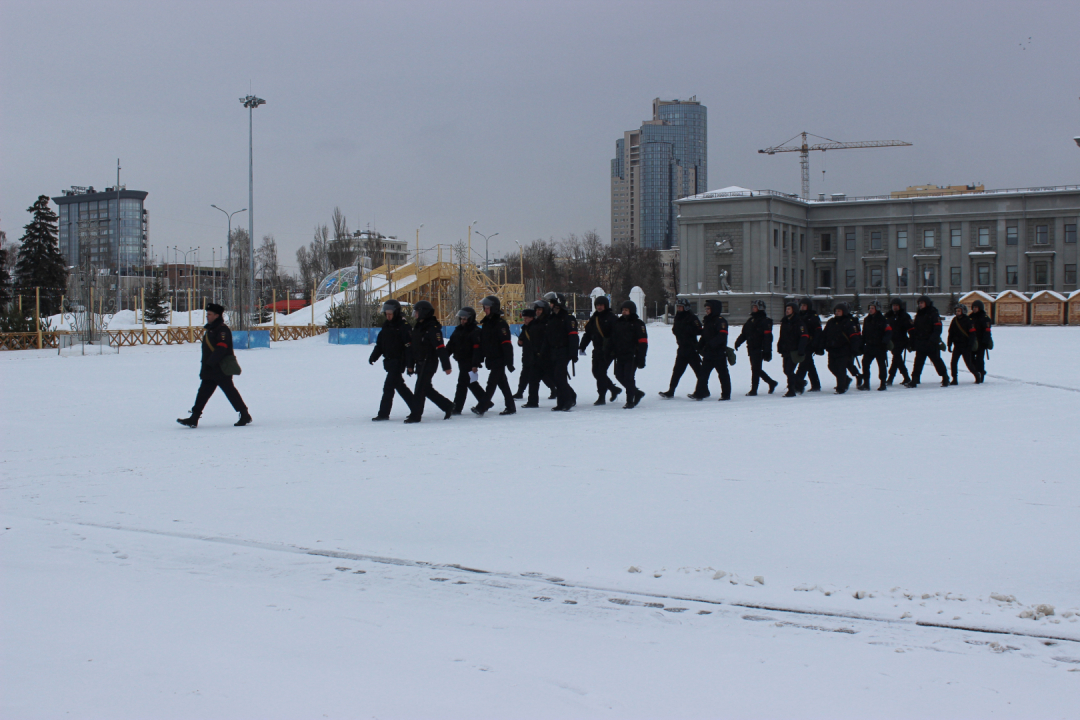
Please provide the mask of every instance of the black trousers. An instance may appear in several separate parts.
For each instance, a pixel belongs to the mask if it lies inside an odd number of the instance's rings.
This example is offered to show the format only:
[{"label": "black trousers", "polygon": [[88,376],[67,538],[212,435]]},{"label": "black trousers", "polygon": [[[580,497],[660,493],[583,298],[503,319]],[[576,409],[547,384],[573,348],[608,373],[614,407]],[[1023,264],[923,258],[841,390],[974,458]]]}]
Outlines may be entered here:
[{"label": "black trousers", "polygon": [[716,360],[707,357],[702,360],[701,369],[698,374],[698,380],[695,388],[694,395],[701,398],[705,398],[710,396],[708,385],[711,373],[715,370],[721,384],[721,399],[729,399],[731,394],[731,384],[726,355]]},{"label": "black trousers", "polygon": [[469,376],[471,368],[467,363],[458,362],[458,367],[459,371],[453,404],[455,413],[459,413],[463,411],[469,390],[483,407],[486,400],[484,390],[478,381],[474,382],[470,381]]},{"label": "black trousers", "polygon": [[517,394],[524,395],[528,387],[532,369],[531,365],[525,365],[524,362],[518,376],[518,381]]},{"label": "black trousers", "polygon": [[533,405],[538,404],[539,394],[539,386],[542,381],[550,387],[549,380],[549,373],[544,362],[537,362],[530,366],[529,371],[527,403]]},{"label": "black trousers", "polygon": [[234,386],[232,376],[216,373],[210,377],[203,377],[196,398],[195,403],[190,414],[195,417],[200,417],[208,401],[217,388],[221,389],[235,410],[241,413],[247,412],[248,409],[238,391]]},{"label": "black trousers", "polygon": [[890,382],[894,379],[899,370],[905,382],[909,382],[909,376],[904,356],[905,351],[894,349],[891,353],[891,364],[889,369],[888,378]]},{"label": "black trousers", "polygon": [[804,382],[799,377],[798,369],[802,365],[791,358],[790,353],[783,353],[783,371],[787,379],[787,390],[790,392],[796,392],[802,388]]},{"label": "black trousers", "polygon": [[954,380],[958,379],[958,367],[959,361],[962,357],[969,372],[978,379],[978,369],[972,351],[968,349],[961,350],[954,345],[951,356],[951,373]]},{"label": "black trousers", "polygon": [[600,397],[604,397],[607,392],[617,390],[618,388],[608,375],[608,370],[612,362],[612,358],[602,351],[593,351],[592,358],[592,375],[596,379],[597,391]]},{"label": "black trousers", "polygon": [[798,377],[800,384],[804,384],[806,379],[809,378],[811,390],[819,390],[821,385],[814,361],[814,354],[808,349],[804,357],[803,362],[799,364],[798,371]]},{"label": "black trousers", "polygon": [[565,408],[569,407],[576,403],[576,394],[569,383],[569,360],[553,358],[550,363],[552,385],[556,393],[556,406]]},{"label": "black trousers", "polygon": [[879,379],[882,384],[886,383],[889,364],[887,354],[888,352],[885,346],[877,349],[864,349],[862,360],[862,379],[865,384],[869,386],[871,368],[872,363],[876,361],[878,365],[878,375]]},{"label": "black trousers", "polygon": [[427,399],[432,400],[441,411],[445,412],[453,409],[453,403],[434,389],[432,383],[433,377],[439,368],[438,360],[433,359],[420,364],[416,370],[417,377],[413,393],[412,416],[418,419],[422,417]]},{"label": "black trousers", "polygon": [[845,390],[850,383],[848,376],[848,371],[853,363],[853,357],[849,350],[843,349],[836,350],[828,350],[828,369],[833,374],[836,379],[836,388],[839,390]]},{"label": "black trousers", "polygon": [[977,369],[981,376],[985,374],[985,361],[988,353],[987,349],[980,346],[978,350],[974,353],[974,357]]},{"label": "black trousers", "polygon": [[392,408],[395,392],[401,396],[407,406],[412,407],[414,396],[407,386],[400,368],[387,369],[379,411],[379,417],[389,417]]},{"label": "black trousers", "polygon": [[669,393],[674,393],[687,367],[689,367],[693,370],[696,380],[700,377],[702,366],[701,360],[696,350],[679,348],[677,351],[676,359],[668,389]]},{"label": "black trousers", "polygon": [[751,391],[756,392],[758,388],[761,379],[771,386],[776,382],[763,370],[763,354],[756,352],[748,352],[750,361],[752,374]]},{"label": "black trousers", "polygon": [[493,399],[496,389],[501,390],[504,400],[506,410],[515,411],[515,404],[506,373],[506,366],[502,363],[497,363],[488,367],[489,372],[486,387],[481,404],[482,408],[494,406]]},{"label": "black trousers", "polygon": [[626,391],[627,403],[632,402],[637,392],[636,379],[636,371],[637,369],[635,356],[627,356],[615,358],[615,371],[616,377]]},{"label": "black trousers", "polygon": [[922,370],[927,359],[930,359],[935,369],[941,378],[948,380],[948,371],[943,360],[940,358],[940,349],[936,347],[929,351],[916,351],[911,377],[912,382],[919,384]]}]

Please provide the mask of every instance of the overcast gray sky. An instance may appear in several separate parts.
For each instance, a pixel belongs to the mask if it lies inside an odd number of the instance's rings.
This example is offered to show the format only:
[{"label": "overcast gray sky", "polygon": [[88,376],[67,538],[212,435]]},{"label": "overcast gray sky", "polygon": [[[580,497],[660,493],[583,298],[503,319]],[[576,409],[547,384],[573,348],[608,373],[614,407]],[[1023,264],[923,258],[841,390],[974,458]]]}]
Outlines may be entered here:
[{"label": "overcast gray sky", "polygon": [[224,244],[225,219],[210,203],[234,210],[247,206],[247,113],[237,100],[250,90],[268,101],[255,112],[255,235],[275,234],[286,265],[295,267],[295,251],[339,205],[353,228],[368,225],[409,240],[422,222],[421,247],[462,239],[471,220],[482,233],[498,232],[492,251],[515,248],[512,243],[594,229],[609,238],[609,164],[617,137],[650,116],[652,98],[698,98],[709,108],[709,189],[731,185],[799,192],[798,154],[763,156],[755,152],[804,130],[839,140],[904,139],[915,147],[828,152],[824,186],[821,152],[811,156],[811,192],[881,193],[915,184],[984,182],[988,188],[1079,183],[1080,151],[1071,138],[1080,134],[1079,2],[635,2],[224,2],[62,2],[1,0],[0,17],[0,227],[18,239],[37,194],[57,195],[70,185],[110,186],[120,157],[122,184],[149,192],[150,242],[156,246],[202,247],[202,258]]}]

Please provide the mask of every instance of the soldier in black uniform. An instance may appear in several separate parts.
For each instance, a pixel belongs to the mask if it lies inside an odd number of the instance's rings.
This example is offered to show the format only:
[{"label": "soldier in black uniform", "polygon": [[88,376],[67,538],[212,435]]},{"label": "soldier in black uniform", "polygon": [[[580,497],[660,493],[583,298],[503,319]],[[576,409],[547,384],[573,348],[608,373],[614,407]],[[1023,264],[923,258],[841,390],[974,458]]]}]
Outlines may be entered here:
[{"label": "soldier in black uniform", "polygon": [[446,344],[446,351],[456,362],[458,369],[458,376],[453,405],[453,415],[460,415],[464,408],[467,396],[470,391],[481,405],[485,402],[484,390],[477,380],[471,380],[470,373],[476,373],[482,359],[480,343],[480,331],[476,321],[476,311],[471,307],[464,307],[457,313],[458,323]]},{"label": "soldier in black uniform", "polygon": [[668,390],[658,393],[664,398],[673,398],[680,379],[688,366],[694,371],[695,380],[699,379],[701,371],[701,361],[697,350],[698,339],[702,332],[702,324],[693,311],[688,300],[679,297],[676,302],[676,311],[672,327],[672,332],[677,341],[677,354]]},{"label": "soldier in black uniform", "polygon": [[772,358],[772,320],[765,315],[765,302],[759,300],[752,303],[753,310],[736,341],[735,346],[736,351],[742,343],[746,342],[752,371],[752,386],[747,396],[756,396],[760,379],[764,380],[769,386],[769,394],[773,393],[778,383],[771,378],[763,369],[763,362],[769,362]]},{"label": "soldier in black uniform", "polygon": [[973,323],[967,315],[966,307],[962,304],[958,304],[954,312],[954,318],[950,324],[947,336],[947,347],[951,352],[951,385],[958,385],[958,368],[959,360],[963,358],[965,365],[978,383],[979,373],[974,359],[973,350],[977,345]]},{"label": "soldier in black uniform", "polygon": [[924,294],[917,300],[918,308],[909,335],[912,346],[916,353],[910,381],[904,385],[914,389],[920,382],[922,370],[927,359],[931,361],[941,378],[941,385],[946,388],[949,384],[948,371],[940,355],[942,327],[942,322],[939,314],[931,299]]},{"label": "soldier in black uniform", "polygon": [[698,376],[698,381],[694,392],[688,395],[691,399],[702,400],[710,396],[708,385],[711,373],[715,370],[721,382],[721,394],[720,401],[730,400],[731,392],[731,385],[728,367],[728,322],[721,316],[722,308],[721,301],[716,299],[706,299],[701,339],[698,344],[698,351],[702,357],[702,366]]},{"label": "soldier in black uniform", "polygon": [[545,330],[547,352],[551,375],[556,395],[556,405],[552,411],[569,411],[576,403],[576,394],[569,383],[569,362],[576,360],[578,348],[578,328],[576,319],[565,309],[565,299],[560,293],[550,292],[543,297],[551,307],[551,312],[548,317]]},{"label": "soldier in black uniform", "polygon": [[982,384],[985,379],[985,361],[988,350],[993,348],[991,329],[992,323],[985,311],[983,301],[975,300],[972,305],[973,311],[970,316],[975,334],[977,345],[974,355],[977,372],[976,384]]},{"label": "soldier in black uniform", "polygon": [[948,371],[942,358],[942,319],[929,296],[923,295],[918,299],[919,308],[915,313],[915,317],[908,335],[912,341],[912,347],[915,351],[915,363],[912,367],[912,381],[904,383],[910,388],[918,388],[922,373],[922,367],[929,360],[942,380],[942,388],[948,388]]},{"label": "soldier in black uniform", "polygon": [[401,305],[397,300],[391,299],[383,303],[382,310],[386,319],[377,337],[375,345],[368,362],[373,365],[381,356],[386,374],[379,411],[372,421],[384,421],[389,419],[395,393],[399,393],[410,410],[413,403],[413,394],[408,388],[402,375],[410,364],[411,342],[411,329],[402,316]]},{"label": "soldier in black uniform", "polygon": [[597,384],[598,398],[594,405],[605,405],[609,391],[613,402],[622,391],[608,376],[608,368],[615,358],[612,349],[612,336],[617,318],[609,306],[609,299],[604,296],[599,296],[594,301],[595,312],[585,324],[579,351],[584,356],[590,341],[593,345],[592,362],[592,372]]},{"label": "soldier in black uniform", "polygon": [[886,391],[888,360],[887,354],[893,335],[891,326],[886,318],[880,311],[880,307],[876,301],[871,301],[868,306],[868,313],[863,322],[862,333],[863,350],[861,383],[857,386],[861,390],[869,390],[871,364],[876,361],[878,365],[879,391]]},{"label": "soldier in black uniform", "polygon": [[532,349],[532,340],[530,326],[535,317],[535,309],[531,306],[523,309],[521,313],[522,319],[522,325],[517,340],[518,347],[522,348],[521,370],[519,377],[517,392],[513,396],[515,400],[524,399],[524,394],[527,389],[535,360]]},{"label": "soldier in black uniform", "polygon": [[898,371],[902,374],[904,386],[910,381],[904,357],[905,353],[909,346],[909,332],[912,326],[912,320],[906,309],[904,301],[898,297],[891,301],[891,308],[886,317],[892,330],[891,339],[893,346],[891,352],[891,362],[888,375],[887,386],[892,384]]},{"label": "soldier in black uniform", "polygon": [[797,371],[800,384],[805,388],[806,380],[809,379],[810,385],[809,392],[820,392],[821,386],[813,356],[824,354],[823,340],[821,336],[822,328],[819,316],[813,308],[812,298],[806,297],[800,301],[799,312],[810,339],[805,353]]},{"label": "soldier in black uniform", "polygon": [[484,361],[489,373],[485,394],[477,406],[472,409],[474,413],[481,416],[494,405],[493,398],[496,388],[503,393],[505,406],[500,415],[515,415],[516,408],[507,377],[507,371],[514,372],[514,362],[513,341],[508,324],[502,316],[500,300],[494,296],[487,296],[481,302],[485,316],[481,321],[481,348]]},{"label": "soldier in black uniform", "polygon": [[851,382],[848,373],[854,357],[861,351],[861,336],[857,327],[848,313],[848,309],[846,303],[838,303],[834,309],[834,317],[830,318],[823,329],[824,346],[828,354],[828,368],[836,379],[835,394],[842,394],[846,392]]},{"label": "soldier in black uniform", "polygon": [[550,388],[554,389],[551,377],[551,365],[547,342],[547,326],[549,319],[550,304],[544,299],[533,302],[535,317],[531,324],[531,342],[534,354],[533,372],[529,380],[528,401],[523,407],[528,408],[538,408],[539,388],[541,381]]},{"label": "soldier in black uniform", "polygon": [[201,383],[189,418],[178,418],[176,422],[191,428],[196,428],[200,417],[209,399],[219,386],[235,410],[241,414],[234,426],[245,426],[253,421],[241,396],[233,383],[232,376],[224,373],[220,365],[224,359],[234,355],[231,331],[223,320],[224,307],[213,302],[206,306],[206,317],[208,321],[204,328],[205,332],[201,346],[201,364],[200,375]]},{"label": "soldier in black uniform", "polygon": [[784,397],[793,397],[802,392],[806,381],[799,379],[798,369],[805,360],[805,356],[809,351],[810,336],[806,328],[805,323],[794,302],[790,302],[785,305],[785,315],[781,321],[777,349],[781,356],[784,372],[787,379],[787,390]]},{"label": "soldier in black uniform", "polygon": [[407,374],[417,376],[414,392],[414,400],[411,413],[404,423],[417,423],[421,421],[426,399],[431,399],[444,413],[444,419],[449,419],[452,415],[454,407],[452,402],[433,389],[432,380],[440,364],[447,375],[452,373],[448,354],[444,344],[441,325],[434,315],[434,309],[430,302],[422,300],[414,304],[414,315],[416,323],[412,331],[411,356]]},{"label": "soldier in black uniform", "polygon": [[643,369],[646,365],[646,358],[648,347],[647,333],[645,323],[637,316],[635,303],[628,300],[622,303],[620,316],[618,317],[613,330],[613,350],[615,358],[615,370],[617,378],[627,391],[627,397],[624,409],[634,408],[646,394],[637,388],[635,377],[637,369]]}]

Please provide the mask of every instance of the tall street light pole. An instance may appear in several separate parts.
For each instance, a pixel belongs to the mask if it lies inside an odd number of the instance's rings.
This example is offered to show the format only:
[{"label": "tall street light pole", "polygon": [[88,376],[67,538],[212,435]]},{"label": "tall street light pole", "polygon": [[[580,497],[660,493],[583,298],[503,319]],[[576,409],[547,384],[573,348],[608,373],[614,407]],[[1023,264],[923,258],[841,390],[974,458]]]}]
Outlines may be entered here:
[{"label": "tall street light pole", "polygon": [[488,242],[490,238],[498,235],[499,233],[494,233],[490,235],[485,235],[477,231],[476,233],[485,239],[485,274],[489,273],[488,246]]},{"label": "tall street light pole", "polygon": [[[244,107],[249,109],[249,230],[249,272],[248,305],[250,310],[254,312],[254,285],[255,271],[254,267],[253,198],[253,156],[252,125],[253,109],[267,102],[253,95],[249,95],[240,99]],[[246,329],[246,324],[242,327]]]},{"label": "tall street light pole", "polygon": [[119,157],[117,163],[117,175],[116,190],[117,206],[116,210],[117,220],[116,231],[117,253],[117,286],[116,291],[117,313],[121,308],[121,267],[122,257],[121,246],[122,248],[120,201],[120,171],[121,169]]},{"label": "tall street light pole", "polygon": [[231,263],[231,251],[232,247],[231,238],[231,219],[233,215],[247,211],[247,208],[230,213],[211,203],[211,207],[217,209],[227,215],[228,221],[227,247],[228,257],[227,266],[229,274],[229,285],[228,302],[231,306],[238,299],[233,296],[234,282],[234,275]]}]

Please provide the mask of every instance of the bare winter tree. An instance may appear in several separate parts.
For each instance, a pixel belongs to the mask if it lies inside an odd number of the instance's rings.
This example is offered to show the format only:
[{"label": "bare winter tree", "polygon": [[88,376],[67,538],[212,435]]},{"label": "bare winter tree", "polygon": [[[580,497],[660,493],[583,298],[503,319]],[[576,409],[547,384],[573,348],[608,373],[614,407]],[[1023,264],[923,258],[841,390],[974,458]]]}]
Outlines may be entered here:
[{"label": "bare winter tree", "polygon": [[332,270],[354,264],[356,253],[355,241],[350,233],[346,219],[338,207],[335,207],[332,215],[333,237],[328,243],[327,253]]},{"label": "bare winter tree", "polygon": [[312,240],[308,247],[302,247],[297,250],[296,257],[301,280],[305,289],[310,288],[312,284],[321,280],[336,267],[332,265],[329,253],[331,244],[329,227],[325,224],[315,227]]}]

